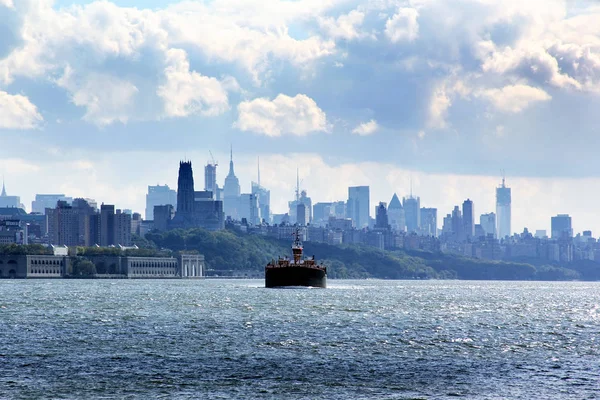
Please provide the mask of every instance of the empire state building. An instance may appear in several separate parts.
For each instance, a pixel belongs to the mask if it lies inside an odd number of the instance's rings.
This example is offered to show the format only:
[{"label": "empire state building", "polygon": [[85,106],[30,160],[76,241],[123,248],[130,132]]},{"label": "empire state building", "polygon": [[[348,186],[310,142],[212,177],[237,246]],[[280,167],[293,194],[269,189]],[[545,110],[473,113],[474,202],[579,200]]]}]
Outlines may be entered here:
[{"label": "empire state building", "polygon": [[225,216],[229,216],[233,219],[239,219],[240,195],[240,186],[238,178],[235,176],[233,158],[231,149],[230,156],[230,163],[229,172],[225,180],[223,191],[223,205]]}]

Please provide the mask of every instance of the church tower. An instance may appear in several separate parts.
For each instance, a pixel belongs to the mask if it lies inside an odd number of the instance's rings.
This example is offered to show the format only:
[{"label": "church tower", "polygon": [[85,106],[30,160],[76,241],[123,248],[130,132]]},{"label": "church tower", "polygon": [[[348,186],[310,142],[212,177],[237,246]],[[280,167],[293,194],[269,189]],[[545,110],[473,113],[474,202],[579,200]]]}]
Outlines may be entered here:
[{"label": "church tower", "polygon": [[192,166],[191,162],[184,162],[180,162],[178,181],[177,200],[177,214],[183,215],[184,214],[192,214],[194,210],[194,184]]}]

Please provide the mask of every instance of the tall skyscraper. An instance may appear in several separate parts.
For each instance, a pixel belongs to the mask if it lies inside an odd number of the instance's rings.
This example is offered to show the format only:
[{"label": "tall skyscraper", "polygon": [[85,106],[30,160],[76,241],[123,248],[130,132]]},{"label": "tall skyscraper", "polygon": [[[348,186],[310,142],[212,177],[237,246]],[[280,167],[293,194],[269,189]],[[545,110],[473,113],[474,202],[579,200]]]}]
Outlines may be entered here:
[{"label": "tall skyscraper", "polygon": [[437,237],[437,208],[420,208],[420,224],[421,228],[420,231],[422,235]]},{"label": "tall skyscraper", "polygon": [[458,241],[464,240],[464,225],[461,211],[459,207],[455,206],[452,212],[451,218],[452,234],[453,238]]},{"label": "tall skyscraper", "polygon": [[223,202],[224,202],[223,206],[225,215],[229,216],[233,219],[239,219],[238,211],[240,199],[240,194],[241,194],[239,181],[234,172],[234,165],[232,155],[232,148],[230,154],[230,163],[229,172],[225,180],[223,191]]},{"label": "tall skyscraper", "polygon": [[551,239],[573,238],[572,221],[571,217],[567,214],[560,214],[554,217],[551,217]]},{"label": "tall skyscraper", "polygon": [[168,185],[161,186],[161,185],[155,186],[148,186],[148,190],[146,198],[145,220],[153,220],[154,218],[153,212],[155,206],[166,205],[170,204],[175,208],[177,205],[177,198],[178,196],[175,190],[170,189]]},{"label": "tall skyscraper", "polygon": [[5,187],[4,182],[3,180],[2,186],[2,190],[0,193],[0,207],[18,208],[21,207],[22,209],[20,202],[20,197],[18,196],[8,196]]},{"label": "tall skyscraper", "polygon": [[473,203],[469,198],[463,202],[462,207],[463,224],[464,226],[463,231],[466,239],[468,240],[474,238],[474,224],[475,226],[474,207]]},{"label": "tall skyscraper", "polygon": [[415,196],[414,198],[412,194],[408,197],[403,198],[403,206],[405,214],[407,232],[418,232],[421,224],[420,219],[420,198]]},{"label": "tall skyscraper", "polygon": [[389,230],[390,227],[387,210],[387,204],[384,202],[379,202],[379,204],[376,208],[376,220],[374,228],[378,230]]},{"label": "tall skyscraper", "polygon": [[270,198],[270,191],[265,188],[261,186],[260,177],[260,165],[258,160],[258,169],[257,182],[251,182],[251,193],[258,199],[258,203],[260,214],[261,222],[263,220],[267,223],[271,223]]},{"label": "tall skyscraper", "polygon": [[496,189],[496,205],[497,227],[498,238],[503,239],[508,236],[511,236],[511,188],[506,187],[504,178],[503,177],[501,186]]},{"label": "tall skyscraper", "polygon": [[67,197],[63,194],[36,194],[35,198],[32,202],[32,212],[35,213],[44,214],[46,209],[47,208],[52,209],[56,208],[57,204],[59,200],[64,201],[68,204],[72,204],[73,198]]},{"label": "tall skyscraper", "polygon": [[100,211],[100,246],[106,247],[115,244],[115,209],[114,205],[108,205],[102,204]]},{"label": "tall skyscraper", "polygon": [[370,191],[369,186],[359,186],[355,187],[348,187],[347,217],[352,219],[356,228],[361,229],[369,226],[370,212]]},{"label": "tall skyscraper", "polygon": [[181,216],[188,216],[192,214],[194,210],[194,182],[192,166],[192,162],[180,162],[178,179],[177,200],[177,213]]},{"label": "tall skyscraper", "polygon": [[204,171],[205,173],[205,185],[204,190],[212,192],[214,199],[218,199],[218,195],[216,175],[216,171],[217,163],[208,163],[205,167]]},{"label": "tall skyscraper", "polygon": [[497,237],[496,224],[496,214],[494,213],[489,213],[485,214],[480,215],[480,224],[482,227],[486,236],[491,234],[495,238]]},{"label": "tall skyscraper", "polygon": [[405,212],[399,199],[395,192],[387,208],[389,222],[392,230],[399,232],[405,231],[406,225],[405,216]]}]

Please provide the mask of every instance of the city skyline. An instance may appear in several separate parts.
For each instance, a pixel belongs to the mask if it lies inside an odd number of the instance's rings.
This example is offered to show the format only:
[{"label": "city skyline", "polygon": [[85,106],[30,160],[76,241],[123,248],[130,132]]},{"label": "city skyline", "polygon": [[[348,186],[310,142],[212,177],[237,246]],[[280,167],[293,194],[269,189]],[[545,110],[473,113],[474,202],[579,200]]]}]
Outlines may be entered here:
[{"label": "city skyline", "polygon": [[[480,195],[470,196],[459,190],[455,191],[453,197],[449,197],[439,203],[429,201],[429,197],[418,196],[418,193],[424,193],[428,195],[446,193],[457,186],[466,187],[464,182],[454,181],[452,187],[447,187],[436,193],[435,187],[440,181],[440,176],[431,182],[424,181],[418,174],[408,172],[395,178],[395,183],[405,179],[404,186],[398,185],[400,190],[395,191],[400,198],[410,197],[411,183],[414,197],[419,197],[422,208],[434,207],[438,209],[437,227],[441,229],[443,216],[451,212],[455,205],[460,205],[468,198],[472,200],[475,206],[475,223],[479,223],[479,215],[496,211],[496,190],[501,184],[500,176],[496,178],[495,186],[489,187],[482,187],[471,182],[473,189]],[[264,165],[261,169],[261,185],[271,191],[271,208],[273,214],[281,214],[289,212],[288,202],[295,198],[296,182],[296,168],[290,164],[288,171],[292,174],[292,182],[281,181],[281,187],[275,188],[268,185],[273,177],[278,178],[279,174],[274,174]],[[311,175],[306,175],[301,171],[302,181],[301,190],[307,190],[309,196],[313,198],[312,204],[325,201],[346,201],[348,196],[348,187],[344,181],[338,180],[335,187],[331,186],[332,181],[326,182],[326,191],[331,198],[322,198],[318,195],[324,186],[320,182],[318,178]],[[513,215],[512,225],[517,227],[513,228],[513,233],[521,233],[525,227],[534,232],[541,229],[551,233],[550,218],[560,214],[569,214],[573,220],[573,233],[577,234],[585,230],[598,231],[585,221],[577,221],[577,213],[564,208],[546,215],[539,215],[531,221],[540,221],[540,225],[515,225],[515,199],[513,199],[512,211]],[[244,157],[240,157],[243,164],[241,169],[234,153],[235,173],[240,183],[241,192],[249,193],[251,188],[251,182],[257,179],[256,160],[248,160]],[[365,186],[370,186],[370,202],[372,206],[369,210],[370,217],[375,218],[375,207],[380,201],[389,202],[394,192],[387,196],[389,187],[380,181],[368,182],[368,172],[363,170],[361,175],[354,175],[362,177]],[[112,201],[106,200],[106,196],[76,195],[64,194],[73,198],[80,197],[93,198],[98,203],[115,204],[116,208],[129,209],[144,215],[146,191],[149,185],[140,185],[141,190],[144,194],[142,198],[132,203],[125,203],[117,194]],[[176,167],[171,166],[171,171],[166,170],[167,175],[176,175],[168,177],[174,182],[163,183],[157,182],[162,185],[167,184],[172,190],[177,187]],[[217,169],[217,182],[221,189],[223,184],[226,173],[220,165]],[[204,161],[200,168],[197,185],[203,188],[203,168],[208,162]],[[26,207],[27,212],[31,210],[31,201],[26,197],[21,196],[21,201]],[[511,188],[514,193],[518,193],[510,182],[513,178],[507,177],[507,187]],[[484,182],[494,182],[494,177],[483,177]],[[10,186],[6,187],[9,195],[18,194],[11,191]],[[525,210],[521,210],[517,215],[530,214]],[[269,160],[274,156],[264,155],[260,157]],[[254,171],[248,167],[253,163]],[[249,180],[240,177],[250,176]],[[407,194],[403,195],[402,186]],[[519,182],[519,178],[514,178],[515,182]],[[488,206],[483,202],[486,198]],[[164,171],[163,167],[157,170]],[[385,194],[380,199],[381,193]],[[471,179],[477,180],[477,176]],[[356,184],[352,186],[363,186]],[[124,204],[134,204],[129,206]]]},{"label": "city skyline", "polygon": [[229,144],[234,143],[242,192],[249,193],[257,156],[264,167],[260,182],[272,191],[273,212],[283,212],[292,192],[294,168],[305,170],[305,187],[314,202],[344,199],[348,186],[371,185],[371,204],[409,195],[408,176],[414,176],[414,195],[419,196],[423,207],[437,207],[441,216],[469,197],[479,212],[495,212],[494,190],[504,169],[513,192],[512,233],[526,228],[550,230],[548,216],[567,213],[573,216],[573,230],[600,231],[600,220],[595,199],[600,196],[600,161],[596,155],[600,77],[598,20],[600,11],[592,1],[460,0],[456,6],[434,1],[272,1],[266,9],[261,2],[226,0],[203,2],[156,0],[142,3],[131,0],[103,1],[80,0],[36,1],[0,1],[4,32],[0,39],[0,173],[4,173],[9,194],[19,195],[28,208],[36,193],[63,193],[70,197],[91,197],[142,212],[146,186],[158,183],[176,187],[171,165],[186,157],[199,166],[209,160],[209,149],[221,163],[218,180],[222,183]]}]

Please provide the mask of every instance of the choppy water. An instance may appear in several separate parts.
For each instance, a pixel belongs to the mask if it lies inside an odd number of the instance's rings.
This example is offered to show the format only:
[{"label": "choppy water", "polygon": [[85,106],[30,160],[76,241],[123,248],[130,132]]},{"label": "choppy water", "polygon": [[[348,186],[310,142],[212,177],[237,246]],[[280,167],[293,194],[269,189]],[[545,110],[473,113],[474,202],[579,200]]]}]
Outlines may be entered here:
[{"label": "choppy water", "polygon": [[410,281],[330,281],[330,289],[264,290],[261,281],[57,280],[0,281],[0,398],[219,398],[354,399],[455,398],[600,398],[600,283]]}]

